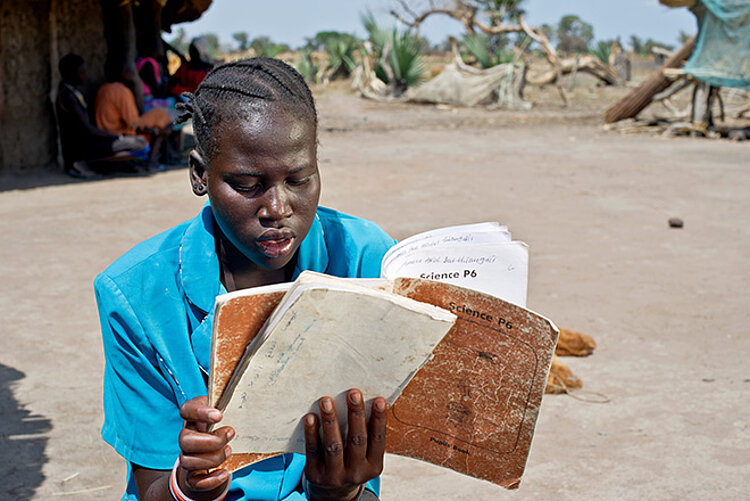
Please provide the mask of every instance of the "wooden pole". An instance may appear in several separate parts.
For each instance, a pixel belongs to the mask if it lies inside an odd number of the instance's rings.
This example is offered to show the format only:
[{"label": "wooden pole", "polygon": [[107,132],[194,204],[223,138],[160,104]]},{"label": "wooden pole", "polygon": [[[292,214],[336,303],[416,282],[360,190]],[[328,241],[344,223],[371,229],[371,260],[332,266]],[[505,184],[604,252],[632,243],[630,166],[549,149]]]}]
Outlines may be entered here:
[{"label": "wooden pole", "polygon": [[696,37],[692,37],[687,43],[668,59],[660,69],[651,77],[618,102],[606,110],[604,115],[605,123],[612,123],[635,116],[652,102],[653,97],[657,94],[665,90],[672,82],[664,76],[663,71],[668,68],[680,68],[692,53]]}]

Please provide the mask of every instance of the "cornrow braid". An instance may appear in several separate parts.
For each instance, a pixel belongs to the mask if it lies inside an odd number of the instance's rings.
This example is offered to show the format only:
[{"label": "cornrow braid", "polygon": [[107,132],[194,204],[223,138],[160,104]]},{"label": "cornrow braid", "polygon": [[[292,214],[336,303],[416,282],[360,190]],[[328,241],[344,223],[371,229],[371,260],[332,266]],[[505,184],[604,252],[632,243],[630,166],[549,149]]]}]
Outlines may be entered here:
[{"label": "cornrow braid", "polygon": [[210,159],[216,151],[219,128],[224,124],[242,118],[243,108],[242,104],[250,102],[277,102],[288,110],[302,117],[311,119],[317,130],[317,115],[313,96],[303,77],[293,68],[281,60],[267,57],[258,57],[231,62],[216,67],[209,72],[194,94],[184,93],[187,102],[179,104],[177,109],[179,121],[184,121],[192,117],[197,149],[205,159]]}]

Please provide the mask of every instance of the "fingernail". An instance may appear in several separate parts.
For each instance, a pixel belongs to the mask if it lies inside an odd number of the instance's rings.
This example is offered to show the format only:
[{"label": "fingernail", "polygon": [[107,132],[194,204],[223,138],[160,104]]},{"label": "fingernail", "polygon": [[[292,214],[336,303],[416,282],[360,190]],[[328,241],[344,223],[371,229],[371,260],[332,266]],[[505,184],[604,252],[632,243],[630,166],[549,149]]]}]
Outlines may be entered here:
[{"label": "fingernail", "polygon": [[333,406],[332,402],[330,398],[324,398],[321,403],[321,404],[323,411],[327,413],[332,412],[333,408]]},{"label": "fingernail", "polygon": [[315,420],[314,416],[312,415],[307,415],[305,419],[305,422],[306,426],[310,427],[314,426]]},{"label": "fingernail", "polygon": [[221,418],[221,413],[217,410],[213,409],[208,412],[208,417],[214,422],[218,422]]},{"label": "fingernail", "polygon": [[355,405],[357,405],[361,403],[362,397],[361,393],[357,391],[350,393],[350,402]]},{"label": "fingernail", "polygon": [[235,434],[235,433],[234,429],[230,428],[227,433],[227,440],[231,440],[234,438]]},{"label": "fingernail", "polygon": [[225,455],[227,458],[231,456],[232,454],[232,450],[231,446],[227,445],[225,448]]},{"label": "fingernail", "polygon": [[380,412],[385,411],[386,407],[386,404],[384,400],[380,399],[379,399],[375,401],[375,406],[376,410]]}]

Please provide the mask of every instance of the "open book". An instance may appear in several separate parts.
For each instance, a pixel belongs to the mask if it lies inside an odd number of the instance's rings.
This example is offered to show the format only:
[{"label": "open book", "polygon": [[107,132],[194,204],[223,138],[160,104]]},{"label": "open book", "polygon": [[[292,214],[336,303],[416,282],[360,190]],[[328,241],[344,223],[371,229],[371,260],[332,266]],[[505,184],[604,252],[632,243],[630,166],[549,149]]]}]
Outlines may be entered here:
[{"label": "open book", "polygon": [[[218,297],[215,313],[208,400],[224,412],[222,424],[234,426],[238,434],[232,442],[234,454],[224,466],[232,470],[281,452],[305,452],[300,423],[322,395],[334,395],[340,416],[345,416],[344,392],[355,385],[363,390],[366,400],[382,394],[388,401],[387,452],[420,459],[508,487],[517,487],[523,472],[558,332],[550,321],[522,307],[483,292],[423,278],[369,279],[341,279],[304,271],[294,284],[282,284],[238,291]],[[527,247],[510,241],[480,242],[482,253],[470,248],[468,238],[478,239],[477,234],[452,242],[439,232],[430,239],[407,240],[387,254],[382,262],[384,276],[401,266],[421,273],[449,273],[456,279],[474,280],[473,285],[498,288],[490,277],[513,275],[520,267],[525,274],[510,288],[516,303],[525,302]],[[416,266],[435,263],[473,265],[476,275],[441,271]],[[501,272],[486,265],[493,255]],[[500,258],[508,254],[514,261],[509,265]],[[443,258],[426,264],[424,256]],[[486,257],[469,262],[461,256]],[[444,258],[452,253],[458,259],[452,263]]]}]

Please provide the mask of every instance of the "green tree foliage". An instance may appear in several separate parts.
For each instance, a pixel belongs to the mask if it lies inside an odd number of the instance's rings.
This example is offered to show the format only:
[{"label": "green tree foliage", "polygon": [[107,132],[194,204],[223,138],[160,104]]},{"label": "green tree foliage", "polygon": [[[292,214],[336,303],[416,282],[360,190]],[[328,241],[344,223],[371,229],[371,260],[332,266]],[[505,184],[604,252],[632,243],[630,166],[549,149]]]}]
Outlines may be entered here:
[{"label": "green tree foliage", "polygon": [[316,51],[327,50],[330,45],[342,41],[353,43],[359,43],[360,41],[356,36],[346,33],[335,31],[320,31],[311,38],[306,38],[306,43],[305,48]]},{"label": "green tree foliage", "polygon": [[651,53],[654,47],[659,47],[669,51],[673,51],[675,47],[672,45],[660,42],[659,42],[650,38],[643,44],[642,50],[642,54],[647,55]]},{"label": "green tree foliage", "polygon": [[221,53],[219,39],[217,35],[213,33],[206,33],[198,36],[203,39],[207,42],[207,46],[208,58],[214,59]]},{"label": "green tree foliage", "polygon": [[[361,15],[361,20],[367,32],[377,61],[375,71],[378,78],[387,84],[394,86],[397,94],[401,94],[409,87],[416,85],[422,81],[424,72],[424,64],[421,52],[423,44],[417,36],[409,32],[402,32],[394,28],[388,29],[381,28],[369,10]],[[384,51],[388,51],[385,61],[389,68],[385,69],[381,63]],[[388,77],[392,75],[393,81]]]},{"label": "green tree foliage", "polygon": [[520,7],[526,0],[464,0],[460,2],[470,8],[473,7],[485,14],[489,19],[491,26],[499,25],[509,21],[517,22],[520,15],[526,12]]},{"label": "green tree foliage", "polygon": [[[659,47],[670,51],[674,50],[674,45],[671,45],[656,41],[650,38],[644,42],[642,39],[635,35],[631,35],[630,40],[630,45],[633,52],[640,55],[646,56],[651,54],[654,47]],[[680,42],[684,44],[682,34],[687,37],[685,41],[691,36],[680,31],[681,35]]]},{"label": "green tree foliage", "polygon": [[633,53],[638,54],[642,54],[643,50],[643,43],[641,39],[636,35],[631,35],[630,40],[630,45],[633,52]]},{"label": "green tree foliage", "polygon": [[249,36],[247,32],[237,32],[232,34],[233,39],[237,42],[239,51],[244,51],[248,50],[250,46],[249,41]]},{"label": "green tree foliage", "polygon": [[591,43],[594,37],[593,28],[591,24],[585,22],[576,15],[565,15],[559,20],[557,32],[558,49],[565,52],[574,53],[588,52]]},{"label": "green tree foliage", "polygon": [[284,52],[289,51],[289,46],[285,44],[278,44],[274,42],[267,36],[261,36],[251,40],[250,47],[254,52],[256,56],[275,57]]},{"label": "green tree foliage", "polygon": [[556,45],[557,41],[557,30],[554,26],[545,23],[540,26],[540,29],[547,38],[552,45]]}]

